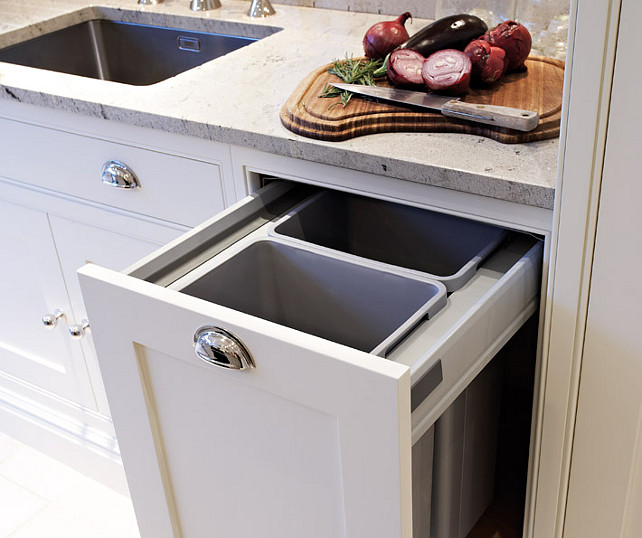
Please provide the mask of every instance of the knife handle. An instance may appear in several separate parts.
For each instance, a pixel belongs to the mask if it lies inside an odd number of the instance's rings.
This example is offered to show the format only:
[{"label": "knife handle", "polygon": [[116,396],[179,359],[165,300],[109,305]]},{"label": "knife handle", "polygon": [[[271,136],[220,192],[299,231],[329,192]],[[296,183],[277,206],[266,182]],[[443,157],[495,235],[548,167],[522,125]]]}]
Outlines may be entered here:
[{"label": "knife handle", "polygon": [[442,105],[441,111],[443,115],[455,118],[523,131],[529,131],[535,129],[539,123],[539,114],[533,111],[525,110],[503,106],[478,104],[463,102],[459,100],[452,100]]}]

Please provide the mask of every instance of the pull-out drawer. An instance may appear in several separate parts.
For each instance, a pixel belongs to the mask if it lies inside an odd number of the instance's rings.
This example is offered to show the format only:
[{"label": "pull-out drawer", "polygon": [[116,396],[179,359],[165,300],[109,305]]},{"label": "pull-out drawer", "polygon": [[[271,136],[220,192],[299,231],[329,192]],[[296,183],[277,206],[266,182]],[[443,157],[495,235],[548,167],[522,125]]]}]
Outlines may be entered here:
[{"label": "pull-out drawer", "polygon": [[[451,236],[438,252],[408,236],[420,220],[393,239],[380,229],[347,243],[335,237],[361,226],[367,213],[359,210],[321,241],[312,233],[293,232],[292,219],[305,220],[303,210],[324,194],[301,185],[274,183],[119,274],[90,264],[80,270],[81,285],[140,529],[143,538],[218,536],[300,538],[410,538],[412,534],[412,491],[411,450],[513,334],[538,307],[542,242],[531,236],[473,225],[471,230],[449,219],[443,231]],[[457,242],[467,245],[465,277],[450,263],[444,277],[411,260],[448,256],[443,249],[457,249]],[[315,214],[311,221],[316,228],[341,216],[339,206],[325,206],[326,220]],[[401,228],[393,212],[387,217],[396,234]],[[471,245],[471,235],[481,230],[479,245]],[[403,243],[409,244],[414,255],[403,254]],[[399,251],[390,256],[375,245]]]},{"label": "pull-out drawer", "polygon": [[174,155],[168,153],[71,133],[0,118],[0,176],[82,199],[193,227],[213,214],[222,210],[237,199],[228,176],[227,163],[229,159],[229,149],[223,145],[211,141],[211,158],[207,160]]}]

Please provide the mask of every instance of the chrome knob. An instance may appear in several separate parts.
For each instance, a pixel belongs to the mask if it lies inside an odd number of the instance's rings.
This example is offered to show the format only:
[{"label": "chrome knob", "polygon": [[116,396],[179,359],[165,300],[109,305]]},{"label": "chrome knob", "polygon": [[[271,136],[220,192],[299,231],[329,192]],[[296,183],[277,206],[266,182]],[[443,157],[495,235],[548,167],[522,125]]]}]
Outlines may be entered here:
[{"label": "chrome knob", "polygon": [[42,317],[42,322],[45,327],[49,329],[53,329],[57,326],[58,320],[65,317],[65,315],[63,311],[59,309],[56,309],[53,314],[47,314]]},{"label": "chrome knob", "polygon": [[69,328],[69,333],[71,337],[77,340],[82,339],[86,332],[90,331],[90,325],[88,319],[82,319],[80,324],[74,325]]},{"label": "chrome knob", "polygon": [[248,15],[253,18],[264,18],[275,14],[276,13],[269,0],[252,0]]},{"label": "chrome knob", "polygon": [[190,9],[193,11],[204,11],[216,9],[220,8],[221,4],[219,0],[191,0],[190,5]]},{"label": "chrome knob", "polygon": [[118,161],[113,160],[105,163],[102,168],[101,177],[102,182],[111,186],[124,189],[135,189],[140,187],[140,183],[134,172],[125,164]]},{"label": "chrome knob", "polygon": [[239,339],[227,331],[221,328],[213,326],[203,326],[197,330],[194,336],[194,343],[196,355],[205,362],[226,368],[239,370],[255,368],[255,363],[248,350]]}]

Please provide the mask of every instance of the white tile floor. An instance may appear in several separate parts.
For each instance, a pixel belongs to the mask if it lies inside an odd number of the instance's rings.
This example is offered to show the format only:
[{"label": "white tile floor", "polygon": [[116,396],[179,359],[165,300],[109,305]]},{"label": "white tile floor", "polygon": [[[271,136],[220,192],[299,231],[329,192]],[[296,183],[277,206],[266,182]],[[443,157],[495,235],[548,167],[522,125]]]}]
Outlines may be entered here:
[{"label": "white tile floor", "polygon": [[137,528],[130,499],[87,477],[49,457],[26,446],[0,432],[0,538],[140,538]]}]

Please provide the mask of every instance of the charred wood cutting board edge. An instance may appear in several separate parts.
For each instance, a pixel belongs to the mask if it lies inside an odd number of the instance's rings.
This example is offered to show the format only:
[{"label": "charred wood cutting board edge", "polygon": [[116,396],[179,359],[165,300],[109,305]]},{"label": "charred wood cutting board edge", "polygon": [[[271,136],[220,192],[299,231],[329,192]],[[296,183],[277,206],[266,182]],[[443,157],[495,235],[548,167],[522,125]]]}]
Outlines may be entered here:
[{"label": "charred wood cutting board edge", "polygon": [[[489,88],[473,88],[461,99],[470,103],[501,105],[537,111],[540,115],[540,123],[534,131],[524,132],[447,118],[438,112],[422,111],[401,106],[353,97],[345,108],[339,104],[330,108],[339,98],[320,98],[324,88],[328,82],[340,82],[339,78],[327,72],[332,64],[325,65],[311,72],[298,86],[282,108],[280,115],[282,124],[294,133],[311,138],[328,141],[341,141],[368,134],[399,132],[441,132],[470,134],[488,137],[502,143],[523,143],[559,137],[564,73],[564,61],[549,58],[532,56],[526,62],[528,69],[521,73],[509,73]],[[384,81],[377,84],[385,87],[389,84]]]}]

